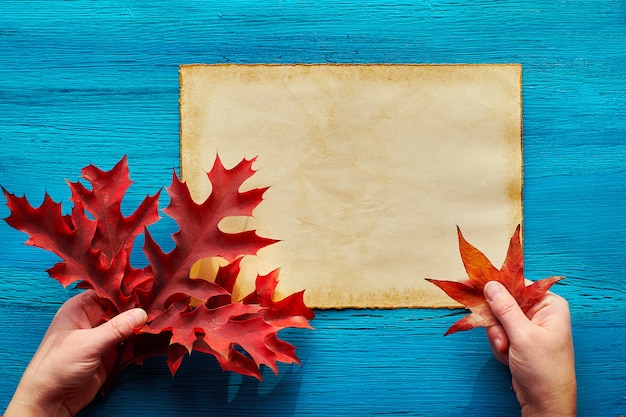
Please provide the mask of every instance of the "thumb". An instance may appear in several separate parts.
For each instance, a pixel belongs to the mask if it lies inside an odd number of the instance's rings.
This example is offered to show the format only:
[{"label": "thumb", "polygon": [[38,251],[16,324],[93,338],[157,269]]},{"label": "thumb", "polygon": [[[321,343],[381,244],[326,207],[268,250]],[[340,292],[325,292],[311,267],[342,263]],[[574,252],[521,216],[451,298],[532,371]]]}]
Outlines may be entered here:
[{"label": "thumb", "polygon": [[519,306],[516,300],[502,284],[496,281],[489,281],[484,287],[483,291],[488,304],[492,312],[504,329],[510,339],[515,339],[522,336],[523,328],[530,322]]},{"label": "thumb", "polygon": [[145,324],[147,320],[147,313],[142,309],[136,308],[121,313],[108,321],[93,329],[92,340],[103,347],[119,344],[134,334],[133,330]]}]

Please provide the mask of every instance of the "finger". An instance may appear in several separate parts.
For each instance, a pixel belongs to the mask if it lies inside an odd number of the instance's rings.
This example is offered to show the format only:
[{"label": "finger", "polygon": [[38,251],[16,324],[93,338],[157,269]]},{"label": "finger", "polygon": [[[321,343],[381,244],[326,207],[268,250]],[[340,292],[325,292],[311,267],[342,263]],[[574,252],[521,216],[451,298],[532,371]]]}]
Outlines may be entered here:
[{"label": "finger", "polygon": [[95,292],[91,291],[86,291],[73,296],[62,305],[57,312],[50,326],[51,328],[68,330],[77,329],[90,329],[96,325],[91,323],[91,316],[99,314],[101,316],[103,310],[95,303],[93,299]]},{"label": "finger", "polygon": [[134,334],[133,330],[143,325],[147,320],[147,314],[143,309],[135,308],[121,313],[110,320],[93,329],[92,341],[98,346],[100,346],[103,350],[110,346],[118,344],[127,339]]},{"label": "finger", "polygon": [[82,308],[87,316],[89,328],[95,327],[103,323],[103,314],[107,311],[107,307],[106,303],[111,303],[107,300],[99,298],[94,290],[88,290],[81,294],[85,294]]},{"label": "finger", "polygon": [[487,335],[490,346],[492,351],[495,358],[504,364],[508,366],[508,358],[509,342],[508,337],[506,333],[501,325],[495,325],[487,328]]},{"label": "finger", "polygon": [[484,292],[486,300],[494,315],[501,324],[510,340],[514,340],[523,337],[523,329],[531,323],[523,312],[514,298],[503,285],[495,281],[490,281],[484,287]]}]

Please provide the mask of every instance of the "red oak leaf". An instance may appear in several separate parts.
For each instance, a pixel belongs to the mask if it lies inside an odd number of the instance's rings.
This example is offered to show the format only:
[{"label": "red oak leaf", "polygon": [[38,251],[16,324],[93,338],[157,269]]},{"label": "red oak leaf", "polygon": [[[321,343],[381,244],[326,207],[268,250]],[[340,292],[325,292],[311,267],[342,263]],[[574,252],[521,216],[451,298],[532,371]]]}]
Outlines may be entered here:
[{"label": "red oak leaf", "polygon": [[467,284],[455,281],[428,279],[427,280],[442,289],[446,294],[466,307],[472,312],[458,321],[446,331],[445,335],[478,327],[486,327],[498,324],[497,320],[493,315],[483,295],[483,288],[488,281],[497,281],[503,284],[514,297],[525,313],[542,298],[552,285],[564,277],[551,277],[537,281],[527,286],[525,282],[523,271],[523,251],[520,239],[520,226],[518,225],[510,241],[509,247],[503,265],[499,271],[483,253],[466,241],[458,227],[457,230],[461,257],[469,279]]},{"label": "red oak leaf", "polygon": [[244,160],[230,170],[225,170],[218,156],[208,177],[212,185],[212,192],[204,203],[198,204],[193,201],[186,184],[180,181],[174,172],[171,186],[167,190],[171,198],[169,206],[163,211],[179,223],[180,230],[172,236],[177,246],[170,252],[164,254],[147,232],[144,250],[150,262],[154,275],[154,284],[151,295],[149,317],[153,318],[167,308],[167,303],[173,301],[172,297],[178,295],[177,288],[185,289],[181,295],[194,297],[205,302],[214,296],[224,292],[223,288],[203,280],[189,280],[189,272],[194,263],[201,259],[219,256],[231,261],[240,256],[255,255],[258,250],[277,241],[258,236],[254,230],[231,234],[222,232],[219,228],[219,224],[223,219],[233,216],[251,216],[254,208],[262,201],[262,197],[267,188],[238,192],[241,186],[254,172],[251,167],[254,160]]},{"label": "red oak leaf", "polygon": [[242,301],[247,304],[258,304],[267,308],[263,310],[265,320],[273,325],[285,327],[295,327],[310,328],[308,321],[314,317],[312,312],[305,305],[303,301],[304,295],[304,290],[293,294],[281,300],[275,301],[273,298],[273,294],[278,283],[278,270],[275,270],[264,276],[257,276],[255,291],[245,297]]},{"label": "red oak leaf", "polygon": [[30,245],[46,249],[58,255],[62,260],[47,271],[51,277],[57,279],[64,287],[82,279],[89,283],[89,287],[94,288],[100,297],[108,299],[114,307],[108,312],[112,314],[132,307],[130,297],[115,288],[119,288],[129,267],[130,252],[123,247],[115,256],[115,262],[110,258],[102,255],[101,251],[92,247],[91,243],[97,228],[97,222],[88,218],[80,201],[74,204],[71,215],[62,215],[62,205],[54,202],[47,193],[42,204],[39,208],[33,208],[24,197],[16,197],[3,189],[11,215],[4,220],[11,226],[26,233],[31,237],[25,242]]},{"label": "red oak leaf", "polygon": [[[308,320],[315,318],[313,312],[304,304],[302,292],[277,301],[273,300],[279,270],[257,278],[255,291],[241,300],[235,300],[232,295],[240,270],[239,264],[243,256],[253,256],[262,248],[277,241],[259,236],[253,231],[226,234],[218,226],[225,218],[233,216],[251,216],[268,188],[240,191],[243,183],[255,172],[252,168],[253,160],[244,160],[231,169],[226,169],[218,157],[206,179],[211,182],[212,192],[203,203],[194,202],[185,183],[174,173],[171,185],[167,189],[171,204],[163,211],[177,222],[179,229],[173,236],[175,247],[169,252],[164,252],[146,228],[159,219],[157,207],[160,193],[146,197],[132,215],[124,216],[121,210],[122,199],[131,184],[126,156],[111,171],[103,171],[92,165],[82,169],[82,178],[91,184],[91,190],[79,182],[68,182],[74,203],[70,215],[63,215],[61,204],[54,202],[47,194],[41,207],[33,208],[24,197],[17,197],[3,189],[11,215],[4,220],[11,226],[28,234],[27,244],[51,251],[62,259],[47,272],[65,286],[78,281],[81,288],[92,288],[110,307],[102,317],[103,321],[122,311],[139,306],[148,312],[148,323],[133,337],[120,346],[120,356],[112,376],[131,363],[140,363],[148,356],[165,355],[172,374],[176,372],[184,356],[195,350],[213,355],[224,369],[261,378],[260,366],[264,365],[277,372],[277,362],[299,363],[294,347],[278,338],[277,333],[285,327],[310,328]],[[188,275],[195,262],[207,257],[220,257],[230,262],[219,269],[215,280],[193,279]],[[142,268],[131,267],[130,258],[135,238],[143,232],[145,240],[143,249],[149,264]]]},{"label": "red oak leaf", "polygon": [[92,248],[101,250],[103,255],[110,259],[116,255],[122,246],[132,247],[135,237],[142,233],[144,228],[159,220],[158,209],[158,200],[160,192],[146,198],[131,216],[125,217],[121,211],[122,198],[132,183],[129,177],[129,170],[125,155],[109,172],[105,172],[91,164],[81,171],[81,176],[91,184],[92,190],[87,189],[81,182],[68,182],[72,193],[71,200],[75,203],[81,202],[84,207],[97,219],[97,228],[91,244]]}]

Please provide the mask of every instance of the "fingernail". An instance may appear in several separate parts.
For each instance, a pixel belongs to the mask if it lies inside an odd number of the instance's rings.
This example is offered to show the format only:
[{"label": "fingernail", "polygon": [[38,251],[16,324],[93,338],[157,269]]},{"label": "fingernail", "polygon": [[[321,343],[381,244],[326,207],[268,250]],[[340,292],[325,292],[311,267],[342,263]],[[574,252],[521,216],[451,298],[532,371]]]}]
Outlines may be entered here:
[{"label": "fingernail", "polygon": [[493,343],[494,348],[497,352],[501,352],[502,350],[502,346],[503,342],[501,338],[497,337],[498,338],[493,339],[492,343]]},{"label": "fingernail", "polygon": [[147,318],[147,313],[142,309],[137,308],[130,311],[127,317],[128,322],[131,326],[132,328],[136,328],[143,325],[146,322]]},{"label": "fingernail", "polygon": [[488,301],[493,302],[503,294],[503,286],[499,283],[495,281],[488,281],[485,285],[483,290],[484,294]]}]

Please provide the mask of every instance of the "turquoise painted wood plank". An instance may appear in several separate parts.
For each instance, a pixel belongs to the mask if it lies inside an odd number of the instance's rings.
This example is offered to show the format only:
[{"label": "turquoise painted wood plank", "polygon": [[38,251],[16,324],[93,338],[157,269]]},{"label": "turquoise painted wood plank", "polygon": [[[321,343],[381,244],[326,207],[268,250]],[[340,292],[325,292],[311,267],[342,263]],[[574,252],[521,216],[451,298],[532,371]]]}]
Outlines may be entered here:
[{"label": "turquoise painted wood plank", "polygon": [[[504,1],[496,2],[307,0],[229,1],[16,1],[4,0],[0,18],[0,185],[40,201],[46,190],[57,200],[69,199],[64,179],[77,180],[80,168],[92,162],[108,169],[124,154],[128,154],[134,183],[124,205],[129,211],[146,195],[169,183],[172,168],[178,170],[178,66],[189,63],[380,63],[519,63],[523,64],[525,211],[525,259],[528,278],[535,279],[558,273],[568,277],[556,290],[571,300],[580,390],[580,416],[618,416],[626,413],[625,293],[626,248],[626,1]],[[123,372],[110,395],[95,402],[83,415],[305,415],[377,415],[488,416],[517,415],[517,406],[509,387],[507,370],[493,360],[481,330],[443,338],[441,334],[463,313],[457,310],[319,311],[314,331],[289,331],[284,337],[298,346],[303,367],[282,367],[279,377],[267,374],[263,383],[221,372],[209,357],[193,354],[173,380],[160,359]],[[43,271],[55,262],[54,256],[20,244],[25,236],[0,223],[0,410],[4,407],[56,308],[72,294],[48,278]],[[157,241],[167,244],[175,225],[165,222],[152,228]],[[0,215],[5,218],[9,211],[2,205]]]}]

